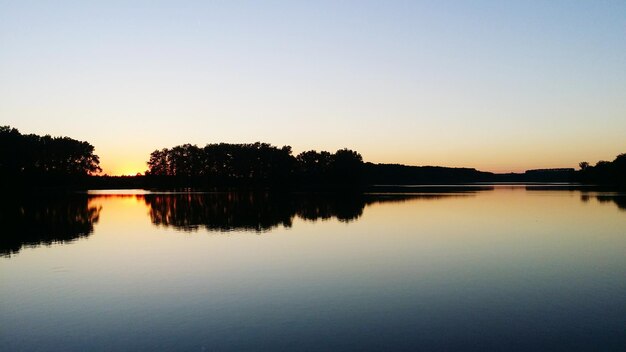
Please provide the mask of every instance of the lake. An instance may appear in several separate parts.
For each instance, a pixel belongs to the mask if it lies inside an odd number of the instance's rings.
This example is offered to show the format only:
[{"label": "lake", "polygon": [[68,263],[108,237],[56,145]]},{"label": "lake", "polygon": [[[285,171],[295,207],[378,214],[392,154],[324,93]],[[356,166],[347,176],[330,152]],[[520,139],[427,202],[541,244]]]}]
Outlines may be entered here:
[{"label": "lake", "polygon": [[192,351],[290,350],[561,351],[626,351],[626,194],[554,186],[488,185],[470,187],[409,187],[391,194],[368,194],[182,193],[135,191],[99,191],[61,196],[35,195],[2,201],[0,262],[0,349],[7,351],[187,350]]}]

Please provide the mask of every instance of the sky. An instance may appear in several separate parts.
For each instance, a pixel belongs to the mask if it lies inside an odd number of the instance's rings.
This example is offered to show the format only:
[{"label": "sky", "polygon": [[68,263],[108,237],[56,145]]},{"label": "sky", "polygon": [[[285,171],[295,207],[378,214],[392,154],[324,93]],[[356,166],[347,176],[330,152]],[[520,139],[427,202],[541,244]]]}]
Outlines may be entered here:
[{"label": "sky", "polygon": [[10,125],[25,133],[48,134],[89,141],[95,147],[105,173],[114,175],[144,172],[151,151],[182,144],[267,142],[278,146],[291,145],[294,151],[354,149],[370,162],[468,167],[497,172],[516,172],[535,168],[576,167],[580,161],[610,160],[626,150],[626,1],[482,1],[56,1],[0,0],[0,125]]}]

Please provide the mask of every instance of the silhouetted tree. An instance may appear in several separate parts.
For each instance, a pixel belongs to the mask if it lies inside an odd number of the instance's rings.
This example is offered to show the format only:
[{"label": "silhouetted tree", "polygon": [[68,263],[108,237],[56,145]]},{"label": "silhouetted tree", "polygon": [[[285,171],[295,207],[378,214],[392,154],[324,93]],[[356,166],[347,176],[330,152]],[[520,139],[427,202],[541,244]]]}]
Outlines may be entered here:
[{"label": "silhouetted tree", "polygon": [[621,153],[623,154],[618,155],[613,162],[613,166],[616,177],[620,182],[622,184],[626,184],[626,153]]},{"label": "silhouetted tree", "polygon": [[318,153],[316,150],[310,150],[312,151],[301,152],[296,158],[298,166],[298,171],[304,183],[327,183],[330,176],[329,174],[333,157],[329,152],[323,151]]},{"label": "silhouetted tree", "polygon": [[362,157],[359,153],[348,149],[340,149],[333,155],[330,168],[333,181],[338,184],[345,185],[358,185],[361,181],[361,176],[363,164]]},{"label": "silhouetted tree", "polygon": [[289,183],[293,177],[296,161],[289,146],[279,148],[266,143],[257,142],[252,144],[208,144],[202,148],[189,144],[157,150],[151,153],[148,163],[149,168],[146,174],[153,176],[167,176],[174,177],[183,185],[203,184],[218,185],[236,185],[279,184]]},{"label": "silhouetted tree", "polygon": [[169,166],[168,157],[169,149],[165,148],[161,150],[156,150],[151,153],[149,158],[148,165],[149,169],[148,174],[162,176],[171,175],[171,171]]},{"label": "silhouetted tree", "polygon": [[606,161],[598,161],[595,166],[590,166],[586,162],[586,167],[582,167],[585,162],[580,163],[581,169],[578,176],[579,181],[587,183],[594,183],[606,185],[611,185],[625,187],[626,185],[626,153],[622,153],[615,158],[612,162]]},{"label": "silhouetted tree", "polygon": [[74,177],[91,175],[100,172],[99,159],[94,153],[94,147],[87,142],[75,140],[68,137],[52,137],[48,135],[42,136],[32,134],[23,135],[16,129],[4,125],[0,130],[0,174],[9,184],[30,182],[53,183]]}]

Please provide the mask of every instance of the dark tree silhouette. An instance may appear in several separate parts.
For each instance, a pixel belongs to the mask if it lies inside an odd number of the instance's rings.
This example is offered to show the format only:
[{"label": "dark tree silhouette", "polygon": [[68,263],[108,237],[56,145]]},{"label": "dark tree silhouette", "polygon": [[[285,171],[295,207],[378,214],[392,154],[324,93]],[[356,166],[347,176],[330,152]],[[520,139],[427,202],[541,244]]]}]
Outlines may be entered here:
[{"label": "dark tree silhouette", "polygon": [[612,162],[606,161],[598,161],[594,167],[585,162],[582,162],[578,165],[582,168],[578,173],[578,180],[585,183],[595,183],[603,185],[609,185],[622,187],[626,187],[626,153],[622,153],[615,158]]},{"label": "dark tree silhouette", "polygon": [[318,153],[316,150],[310,150],[312,151],[301,152],[296,158],[298,165],[298,171],[303,179],[308,182],[326,182],[329,176],[329,172],[333,157],[329,152],[323,151]]},{"label": "dark tree silhouette", "polygon": [[308,151],[294,157],[290,146],[277,147],[266,143],[257,142],[252,144],[209,144],[202,148],[188,144],[153,151],[149,158],[147,175],[161,185],[166,184],[177,186],[282,186],[292,185],[296,182],[319,185],[358,185],[361,173],[362,159],[359,153],[346,149],[339,150],[335,153]]},{"label": "dark tree silhouette", "polygon": [[173,174],[169,167],[168,156],[169,150],[167,148],[160,150],[156,150],[151,153],[149,161],[148,160],[149,173],[153,175],[169,175]]},{"label": "dark tree silhouette", "polygon": [[[498,176],[492,173],[479,171],[475,169],[465,168],[456,168],[429,166],[410,166],[398,164],[380,164],[366,163],[364,166],[365,183],[377,185],[428,184],[461,183],[486,182],[499,181]],[[517,174],[517,176],[525,176],[523,175]]]},{"label": "dark tree silhouette", "polygon": [[[279,148],[266,143],[257,142],[252,144],[209,144],[202,148],[188,144],[157,150],[151,153],[149,161],[146,181],[148,186],[157,187],[228,187],[232,186],[271,187],[293,187],[307,189],[356,189],[374,185],[429,184],[491,182],[575,182],[577,174],[573,168],[547,169],[529,170],[523,173],[496,174],[469,168],[457,168],[430,166],[411,166],[396,164],[382,164],[364,163],[362,157],[358,152],[348,149],[340,149],[334,153],[312,150],[303,152],[294,157],[289,146]],[[593,179],[595,174],[612,174],[611,178],[622,177],[610,163],[601,162],[595,167],[587,167],[585,163],[580,163],[586,170],[597,169],[585,179]]]},{"label": "dark tree silhouette", "polygon": [[174,147],[170,149],[166,148],[152,152],[148,164],[149,169],[146,174],[160,176],[186,176],[190,177],[205,176],[220,179],[268,179],[285,176],[283,173],[291,171],[293,160],[290,146],[278,148],[265,143],[258,143],[251,144],[209,144],[202,148],[188,144]]},{"label": "dark tree silhouette", "polygon": [[53,137],[49,135],[41,136],[32,134],[24,135],[14,128],[3,126],[0,130],[0,175],[4,180],[5,184],[24,184],[55,183],[64,178],[73,180],[77,177],[92,175],[101,171],[98,156],[94,154],[94,147],[87,142],[75,140],[68,137]]},{"label": "dark tree silhouette", "polygon": [[348,149],[340,149],[333,155],[331,165],[331,173],[333,181],[337,184],[346,185],[359,184],[361,180],[362,168],[363,164],[362,157],[359,153]]}]

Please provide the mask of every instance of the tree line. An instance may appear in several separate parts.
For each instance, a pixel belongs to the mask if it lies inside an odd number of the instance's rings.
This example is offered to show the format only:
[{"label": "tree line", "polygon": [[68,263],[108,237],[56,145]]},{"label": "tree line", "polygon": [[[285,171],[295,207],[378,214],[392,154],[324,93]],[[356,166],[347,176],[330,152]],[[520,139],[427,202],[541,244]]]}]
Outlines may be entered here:
[{"label": "tree line", "polygon": [[625,187],[626,183],[626,153],[618,155],[613,161],[601,161],[593,166],[586,162],[579,163],[580,170],[566,169],[529,170],[525,173],[496,174],[469,168],[458,168],[365,163],[358,152],[348,149],[340,149],[334,152],[310,150],[294,155],[290,146],[279,147],[259,142],[246,144],[214,143],[201,147],[189,144],[155,150],[149,156],[147,163],[148,168],[144,175],[135,177],[125,177],[97,176],[101,172],[99,157],[94,153],[95,149],[90,143],[66,137],[53,137],[49,135],[22,134],[16,129],[9,126],[0,126],[0,185],[9,190],[18,186],[57,186],[85,188],[168,188],[191,187],[207,188],[222,187],[332,188],[337,187],[351,189],[369,185],[465,183],[484,182],[580,182]]},{"label": "tree line", "polygon": [[193,185],[288,185],[296,183],[314,185],[358,185],[361,180],[363,161],[360,153],[347,149],[340,149],[333,153],[325,151],[318,152],[314,150],[303,152],[294,157],[290,146],[277,147],[270,144],[257,142],[249,144],[232,144],[228,143],[208,144],[203,147],[187,144],[153,151],[150,155],[146,176],[153,182]]},{"label": "tree line", "polygon": [[579,163],[580,170],[577,178],[580,182],[587,183],[591,183],[609,185],[615,185],[626,186],[626,153],[622,153],[616,157],[613,161],[599,161],[593,166],[587,162],[583,162]]},{"label": "tree line", "polygon": [[51,184],[63,184],[69,182],[77,182],[77,180],[86,176],[95,174],[101,171],[99,158],[94,152],[94,146],[84,141],[80,141],[67,137],[53,137],[49,135],[40,136],[35,134],[22,134],[16,129],[9,126],[0,126],[0,176],[3,182],[10,184],[40,184],[44,185]]}]

